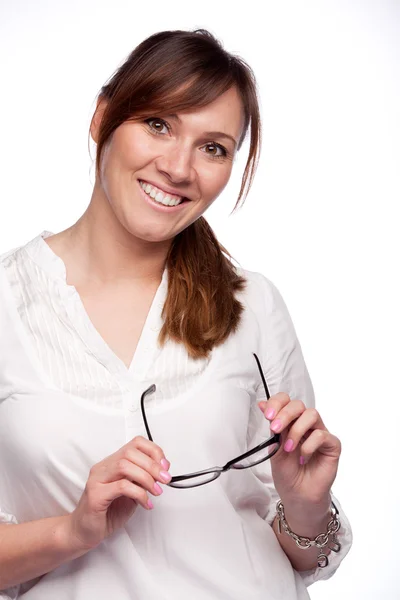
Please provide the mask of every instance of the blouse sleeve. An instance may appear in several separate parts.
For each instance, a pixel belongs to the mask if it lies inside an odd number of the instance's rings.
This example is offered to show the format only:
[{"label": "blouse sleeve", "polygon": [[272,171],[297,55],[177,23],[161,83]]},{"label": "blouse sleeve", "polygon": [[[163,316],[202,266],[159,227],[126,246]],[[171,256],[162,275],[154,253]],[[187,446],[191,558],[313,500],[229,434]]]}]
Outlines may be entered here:
[{"label": "blouse sleeve", "polygon": [[[16,585],[5,590],[0,590],[0,600],[16,600],[18,597],[20,589],[20,585]],[[17,520],[14,515],[5,512],[0,508],[0,524],[18,524]]]},{"label": "blouse sleeve", "polygon": [[[256,273],[258,285],[261,291],[261,298],[257,305],[259,309],[260,341],[259,358],[267,385],[271,396],[279,392],[285,392],[293,399],[302,400],[307,407],[315,407],[315,398],[312,383],[304,359],[301,347],[286,305],[279,291],[273,283],[260,273]],[[338,509],[341,526],[336,535],[341,545],[341,550],[337,553],[332,550],[328,556],[329,563],[326,567],[298,572],[307,587],[318,580],[329,579],[336,571],[341,562],[350,550],[353,539],[350,523],[339,501],[333,494],[331,489],[331,496]],[[256,389],[256,400],[252,406],[247,437],[248,449],[271,437],[270,424],[259,409],[257,402],[266,398],[264,387],[261,380]],[[276,503],[280,499],[274,486],[269,460],[251,468],[256,476],[268,489],[270,496],[270,502],[265,519],[271,526],[276,514]]]}]

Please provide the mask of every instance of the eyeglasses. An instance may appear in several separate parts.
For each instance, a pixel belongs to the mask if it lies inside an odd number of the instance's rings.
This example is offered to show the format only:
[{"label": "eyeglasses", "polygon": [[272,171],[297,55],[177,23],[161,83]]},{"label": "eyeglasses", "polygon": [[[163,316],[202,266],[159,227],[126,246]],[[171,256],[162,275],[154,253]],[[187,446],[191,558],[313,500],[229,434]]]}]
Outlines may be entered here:
[{"label": "eyeglasses", "polygon": [[[281,434],[275,434],[266,441],[226,463],[224,467],[215,467],[183,475],[173,476],[171,480],[167,485],[176,488],[188,488],[200,486],[208,483],[216,479],[223,473],[231,469],[235,469],[239,470],[253,467],[262,462],[269,459],[278,451],[281,444]],[[154,384],[144,391],[141,397],[141,410],[147,434],[150,441],[154,441],[150,432],[144,408],[144,402],[146,395],[156,390],[156,385]],[[260,373],[266,394],[267,399],[271,398],[269,392],[258,357],[253,353]]]}]

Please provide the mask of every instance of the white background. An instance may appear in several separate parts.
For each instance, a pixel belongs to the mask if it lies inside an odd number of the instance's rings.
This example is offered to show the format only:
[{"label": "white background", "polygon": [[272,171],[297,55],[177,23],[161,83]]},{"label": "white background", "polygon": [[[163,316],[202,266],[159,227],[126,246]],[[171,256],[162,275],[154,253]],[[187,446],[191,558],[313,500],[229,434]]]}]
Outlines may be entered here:
[{"label": "white background", "polygon": [[262,272],[279,287],[292,316],[315,389],[317,407],[328,429],[340,438],[343,449],[337,478],[332,489],[352,522],[354,545],[335,575],[308,588],[312,599],[393,600],[400,597],[398,558],[399,502],[398,434],[400,410],[398,239],[400,100],[400,2],[383,1],[247,2],[237,6],[230,1],[136,2],[125,0],[0,0],[1,89],[0,94],[1,142],[0,146],[1,174],[0,253],[25,243],[45,229],[57,232],[73,224],[86,209],[94,180],[94,170],[88,152],[88,128],[99,88],[143,38],[160,30],[207,28],[221,40],[227,50],[238,53],[252,66],[259,84],[263,121],[263,150],[256,179],[243,209],[229,217],[237,197],[247,146],[241,152],[229,185],[206,215],[220,240],[243,267]]}]

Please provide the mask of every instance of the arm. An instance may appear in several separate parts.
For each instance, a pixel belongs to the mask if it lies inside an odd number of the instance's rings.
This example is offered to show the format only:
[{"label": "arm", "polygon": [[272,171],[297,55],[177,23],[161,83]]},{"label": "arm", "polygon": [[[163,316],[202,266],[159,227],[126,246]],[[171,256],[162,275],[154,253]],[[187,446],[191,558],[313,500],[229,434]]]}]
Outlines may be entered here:
[{"label": "arm", "polygon": [[[278,529],[278,515],[271,524],[280,545],[290,561],[294,569],[298,571],[305,571],[317,568],[317,559],[321,550],[317,547],[313,546],[307,549],[299,548],[294,540],[282,529],[281,535]],[[290,529],[298,535],[314,539],[318,534],[326,532],[328,523],[332,519],[329,507],[325,514],[306,515],[302,515],[297,511],[292,510],[284,505],[285,511],[285,517]],[[328,557],[331,552],[327,545],[322,550]],[[330,507],[330,497],[327,501],[327,506]]]},{"label": "arm", "polygon": [[[260,328],[264,335],[260,339],[260,356],[270,394],[273,395],[281,391],[286,393],[292,398],[302,400],[307,408],[315,408],[315,399],[313,387],[294,326],[285,303],[279,291],[270,280],[258,273],[258,283],[261,289],[261,300],[259,305],[255,305],[254,311],[258,316]],[[305,585],[309,586],[316,581],[331,578],[351,548],[353,537],[349,520],[338,499],[331,490],[331,497],[338,509],[341,526],[337,536],[341,546],[340,552],[331,552],[326,545],[322,550],[329,558],[329,563],[324,569],[317,565],[318,548],[303,549],[298,547],[295,542],[284,530],[279,535],[275,504],[280,496],[276,488],[276,482],[273,477],[271,461],[267,461],[253,468],[253,472],[268,489],[270,497],[269,506],[265,518],[272,528],[280,545],[293,567],[300,575]],[[314,539],[318,534],[326,532],[326,526],[331,517],[329,511],[330,503],[326,497],[317,509],[308,510],[308,505],[295,504],[287,498],[282,497],[286,519],[292,531],[299,535]],[[254,446],[270,437],[270,426],[266,419],[255,414],[257,408],[257,401],[251,413],[251,419],[249,423],[250,445]],[[256,401],[265,399],[265,392],[261,382],[256,391]]]},{"label": "arm", "polygon": [[82,549],[69,533],[68,525],[69,514],[64,516],[47,518],[16,524],[0,524],[0,591],[45,574],[53,570],[63,563],[70,561],[84,554],[89,550]]}]

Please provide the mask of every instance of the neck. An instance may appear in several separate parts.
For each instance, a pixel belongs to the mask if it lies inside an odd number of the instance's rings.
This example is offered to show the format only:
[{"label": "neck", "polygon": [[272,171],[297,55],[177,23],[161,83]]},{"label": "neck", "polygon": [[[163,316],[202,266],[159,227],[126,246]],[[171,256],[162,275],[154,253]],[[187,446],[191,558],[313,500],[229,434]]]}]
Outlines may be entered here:
[{"label": "neck", "polygon": [[85,212],[76,223],[67,229],[57,234],[59,247],[69,265],[73,265],[69,270],[73,283],[88,282],[99,285],[120,283],[149,284],[160,282],[171,240],[156,242],[140,239],[129,232],[118,220],[104,195],[96,193],[96,186],[90,203]]}]

